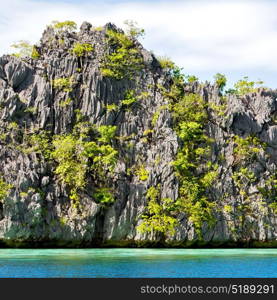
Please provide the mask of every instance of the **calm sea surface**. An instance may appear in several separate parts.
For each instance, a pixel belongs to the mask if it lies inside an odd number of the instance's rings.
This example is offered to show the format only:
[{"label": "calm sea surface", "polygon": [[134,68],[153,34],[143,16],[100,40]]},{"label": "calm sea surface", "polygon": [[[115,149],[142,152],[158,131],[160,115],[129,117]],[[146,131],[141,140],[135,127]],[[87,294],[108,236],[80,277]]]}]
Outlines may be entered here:
[{"label": "calm sea surface", "polygon": [[170,277],[273,277],[277,278],[277,249],[0,249],[0,277],[102,277]]}]

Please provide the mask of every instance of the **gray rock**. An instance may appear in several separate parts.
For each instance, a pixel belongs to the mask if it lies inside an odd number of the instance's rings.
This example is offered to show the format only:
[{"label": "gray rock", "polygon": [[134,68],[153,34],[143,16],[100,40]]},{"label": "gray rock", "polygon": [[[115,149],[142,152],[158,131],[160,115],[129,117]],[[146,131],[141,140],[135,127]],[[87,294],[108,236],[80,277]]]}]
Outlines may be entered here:
[{"label": "gray rock", "polygon": [[[102,77],[99,68],[103,55],[107,51],[104,31],[108,29],[123,32],[111,23],[106,24],[103,32],[93,31],[90,23],[83,22],[80,33],[62,33],[63,44],[50,26],[44,32],[38,49],[42,56],[36,62],[31,59],[24,62],[11,56],[0,57],[0,133],[7,134],[6,140],[1,135],[0,146],[0,175],[14,187],[0,209],[0,238],[4,241],[46,243],[56,245],[94,245],[150,242],[164,242],[160,233],[139,233],[136,228],[142,221],[141,217],[147,205],[146,192],[152,186],[160,186],[161,197],[175,200],[178,198],[179,181],[171,164],[181,146],[173,127],[173,120],[169,109],[161,109],[156,124],[152,126],[153,115],[163,106],[168,104],[168,100],[164,97],[157,84],[167,87],[171,85],[171,77],[167,72],[163,71],[154,55],[137,43],[147,68],[133,80],[118,80]],[[206,125],[207,134],[214,140],[211,149],[212,164],[219,165],[219,175],[211,190],[207,192],[209,197],[215,204],[215,224],[211,227],[204,223],[202,230],[204,242],[217,243],[248,242],[252,240],[275,242],[277,237],[277,218],[270,206],[272,199],[262,199],[258,188],[264,187],[270,175],[276,173],[277,161],[277,126],[272,124],[272,118],[277,110],[276,101],[277,91],[263,89],[244,97],[228,96],[226,112],[221,117],[210,111],[210,121]],[[24,135],[41,130],[47,130],[53,135],[71,132],[76,116],[76,110],[80,110],[95,125],[116,125],[118,139],[113,142],[120,155],[111,183],[116,199],[114,204],[105,209],[92,198],[93,179],[89,177],[86,189],[82,192],[79,212],[70,202],[68,188],[63,185],[55,173],[55,164],[49,162],[38,152],[22,149]],[[266,149],[246,165],[256,176],[255,182],[246,183],[250,199],[250,204],[241,195],[233,180],[233,174],[241,168],[235,155],[232,139],[236,135],[245,137],[253,134],[268,144]],[[174,236],[166,236],[167,245],[186,245],[200,240],[191,221],[185,213],[180,213],[177,217],[180,223]],[[218,89],[208,83],[204,85],[195,82],[184,86],[185,93],[199,93],[206,102],[220,105],[221,98]],[[106,104],[119,104],[128,89],[135,89],[139,92],[145,91],[149,94],[145,99],[141,99],[130,109],[107,112]],[[76,41],[93,44],[95,51],[84,58],[77,58],[69,51]],[[73,91],[69,93],[53,88],[53,79],[74,76]],[[149,173],[147,180],[141,181],[133,170],[143,165]],[[66,107],[60,104],[69,97],[73,100]],[[240,209],[243,205],[248,209],[243,218]],[[151,128],[149,134],[144,133]]]}]

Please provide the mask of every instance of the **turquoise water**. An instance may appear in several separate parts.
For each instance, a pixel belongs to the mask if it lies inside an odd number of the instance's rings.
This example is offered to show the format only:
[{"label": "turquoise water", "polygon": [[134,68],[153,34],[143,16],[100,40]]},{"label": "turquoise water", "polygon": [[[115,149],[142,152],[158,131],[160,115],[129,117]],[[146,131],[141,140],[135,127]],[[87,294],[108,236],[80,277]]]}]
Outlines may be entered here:
[{"label": "turquoise water", "polygon": [[44,277],[110,277],[130,278],[139,277],[240,277],[277,277],[277,249],[0,249],[0,277],[35,277],[39,278]]}]

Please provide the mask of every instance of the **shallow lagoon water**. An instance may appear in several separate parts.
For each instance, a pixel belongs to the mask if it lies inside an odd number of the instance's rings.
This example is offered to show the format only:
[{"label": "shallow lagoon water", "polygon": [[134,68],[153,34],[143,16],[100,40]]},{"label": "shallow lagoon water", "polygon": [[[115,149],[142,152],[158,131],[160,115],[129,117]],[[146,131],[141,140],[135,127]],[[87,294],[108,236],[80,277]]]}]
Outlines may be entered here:
[{"label": "shallow lagoon water", "polygon": [[0,249],[0,277],[35,278],[66,277],[70,278],[74,277],[79,278],[113,278],[117,277],[121,278],[150,277],[172,277],[174,278],[181,277],[272,277],[277,278],[277,249],[134,249],[118,248],[116,249]]}]

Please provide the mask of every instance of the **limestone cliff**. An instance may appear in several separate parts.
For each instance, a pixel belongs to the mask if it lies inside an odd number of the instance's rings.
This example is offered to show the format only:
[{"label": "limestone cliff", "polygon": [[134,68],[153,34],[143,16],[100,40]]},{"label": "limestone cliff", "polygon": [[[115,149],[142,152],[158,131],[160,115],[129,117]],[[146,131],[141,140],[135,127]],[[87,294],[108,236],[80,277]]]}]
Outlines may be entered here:
[{"label": "limestone cliff", "polygon": [[[218,85],[201,84],[196,81],[179,83],[180,75],[169,67],[165,67],[133,37],[124,38],[125,34],[110,23],[98,29],[84,22],[79,32],[65,30],[56,32],[51,26],[44,32],[40,44],[36,48],[37,58],[19,58],[7,55],[0,58],[0,184],[0,237],[3,245],[54,246],[152,245],[173,245],[177,246],[202,245],[276,245],[277,235],[276,175],[277,155],[277,90],[259,89],[245,95],[231,94],[223,96]],[[200,119],[190,119],[190,124],[179,117],[184,107],[189,109],[182,117],[199,113],[199,107],[206,113]],[[182,98],[197,96],[193,101],[176,103],[176,87],[180,92]],[[192,155],[190,167],[179,162],[186,155]],[[131,57],[120,64],[119,53],[124,58],[126,49]],[[184,136],[184,126],[188,126],[192,137]],[[201,190],[195,198],[192,191],[197,187]],[[113,129],[115,133],[107,138],[107,131]],[[67,166],[66,156],[73,165]],[[110,169],[111,158],[115,159]],[[150,202],[155,206],[151,211]],[[78,178],[72,178],[75,172]]]}]

